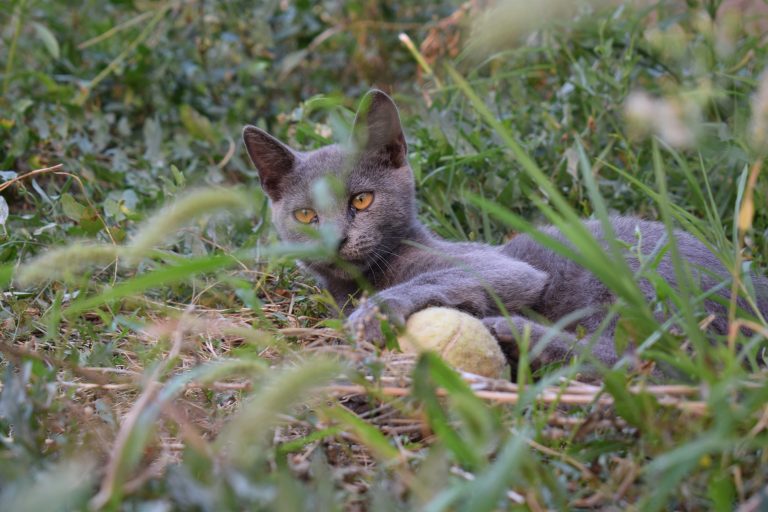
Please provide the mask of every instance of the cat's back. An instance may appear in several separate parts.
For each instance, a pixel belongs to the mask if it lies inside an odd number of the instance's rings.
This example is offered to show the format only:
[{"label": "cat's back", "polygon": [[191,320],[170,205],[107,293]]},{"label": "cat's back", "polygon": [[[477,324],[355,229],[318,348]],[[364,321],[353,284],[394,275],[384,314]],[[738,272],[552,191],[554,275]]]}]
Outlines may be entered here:
[{"label": "cat's back", "polygon": [[[516,236],[502,247],[502,253],[515,259],[523,261],[537,269],[546,272],[550,278],[539,303],[533,309],[553,321],[579,309],[612,302],[612,294],[593,274],[571,260],[540,244],[527,234],[522,234]],[[571,246],[564,235],[554,226],[544,226],[537,230],[543,234]],[[597,227],[588,222],[587,226],[591,231]]]},{"label": "cat's back", "polygon": [[[664,224],[632,217],[613,217],[611,221],[612,237],[621,242],[621,248],[632,270],[637,270],[641,262],[637,255],[649,256],[661,251],[668,253],[668,234]],[[503,251],[506,255],[525,261],[542,270],[553,271],[559,274],[585,271],[582,267],[537,242],[528,235],[518,235],[503,247]],[[720,274],[725,273],[725,269],[717,257],[709,250],[705,244],[689,233],[679,230],[673,231],[677,247],[683,259],[694,266],[702,267]],[[603,248],[607,248],[609,243],[601,221],[589,220],[582,223]],[[565,235],[557,228],[553,226],[539,227],[539,232],[556,240],[572,248],[573,246]],[[665,273],[672,270],[670,258],[666,255],[660,262],[657,271],[669,278]]]},{"label": "cat's back", "polygon": [[[523,261],[549,274],[550,282],[537,309],[548,318],[558,318],[577,309],[613,302],[613,295],[602,282],[589,271],[571,260],[540,244],[528,235],[518,235],[501,249],[504,254]],[[631,217],[613,217],[611,221],[612,236],[621,242],[623,255],[631,271],[635,273],[646,260],[659,251],[665,251],[664,256],[654,263],[656,271],[668,282],[674,286],[676,282],[676,274],[668,249],[668,236],[666,228],[663,224]],[[706,269],[707,272],[697,272],[703,289],[708,289],[728,274],[719,259],[699,240],[689,233],[676,230],[674,236],[681,257],[693,268]],[[590,220],[582,223],[592,235],[606,250],[609,244],[601,221]],[[538,229],[543,234],[549,236],[573,248],[565,235],[553,226],[546,226]],[[651,283],[641,279],[638,284],[647,295],[653,294]]]}]

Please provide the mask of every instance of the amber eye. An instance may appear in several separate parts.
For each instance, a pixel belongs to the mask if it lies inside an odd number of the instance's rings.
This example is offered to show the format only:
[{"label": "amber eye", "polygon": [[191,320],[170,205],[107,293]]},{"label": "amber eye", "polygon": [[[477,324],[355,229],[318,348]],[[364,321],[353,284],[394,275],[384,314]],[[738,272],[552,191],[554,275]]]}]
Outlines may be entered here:
[{"label": "amber eye", "polygon": [[372,192],[363,192],[358,194],[353,197],[351,203],[354,208],[359,211],[365,210],[370,206],[372,202],[374,197]]},{"label": "amber eye", "polygon": [[313,209],[305,208],[294,210],[293,214],[294,218],[299,222],[304,224],[308,224],[313,222],[317,220],[317,214]]}]

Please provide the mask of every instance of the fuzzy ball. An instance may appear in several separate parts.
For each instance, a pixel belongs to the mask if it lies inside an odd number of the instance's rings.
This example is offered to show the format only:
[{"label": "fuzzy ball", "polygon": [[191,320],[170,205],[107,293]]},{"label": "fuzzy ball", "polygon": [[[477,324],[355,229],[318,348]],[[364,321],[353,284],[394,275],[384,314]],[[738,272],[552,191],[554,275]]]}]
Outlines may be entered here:
[{"label": "fuzzy ball", "polygon": [[455,309],[439,307],[432,307],[420,311],[410,316],[407,320],[404,333],[398,338],[400,348],[405,352],[417,353],[424,350],[434,350],[449,364],[460,370],[491,378],[503,378],[507,363],[497,341],[479,319]]}]

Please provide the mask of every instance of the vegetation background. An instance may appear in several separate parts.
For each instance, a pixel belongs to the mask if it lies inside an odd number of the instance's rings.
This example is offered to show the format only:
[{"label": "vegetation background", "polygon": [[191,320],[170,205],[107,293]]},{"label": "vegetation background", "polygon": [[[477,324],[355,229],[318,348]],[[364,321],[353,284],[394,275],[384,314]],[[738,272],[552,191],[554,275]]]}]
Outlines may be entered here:
[{"label": "vegetation background", "polygon": [[[0,510],[347,509],[396,510],[594,509],[761,510],[768,506],[768,375],[757,363],[768,336],[767,320],[732,311],[730,336],[708,343],[699,295],[694,288],[671,289],[655,275],[653,259],[635,277],[579,230],[574,219],[627,212],[687,229],[706,241],[734,272],[733,297],[754,298],[746,270],[764,274],[768,259],[768,180],[761,168],[768,143],[768,92],[763,5],[758,2],[585,2],[267,1],[139,0],[89,1],[5,0],[0,17],[0,277]],[[514,384],[458,376],[434,356],[396,356],[342,338],[336,306],[294,266],[293,255],[325,255],[324,247],[281,247],[270,230],[267,204],[238,138],[244,123],[258,124],[294,146],[308,149],[346,138],[358,99],[372,85],[392,92],[403,113],[423,220],[445,238],[499,242],[542,221],[558,223],[569,233],[579,256],[618,294],[619,346],[633,340],[644,360],[667,366],[675,381],[654,387],[645,370],[605,369],[601,387],[568,382],[581,365],[545,369],[532,381],[524,352]],[[642,276],[658,286],[658,300],[649,304],[631,283]],[[672,302],[679,312],[662,324],[652,315]]]}]

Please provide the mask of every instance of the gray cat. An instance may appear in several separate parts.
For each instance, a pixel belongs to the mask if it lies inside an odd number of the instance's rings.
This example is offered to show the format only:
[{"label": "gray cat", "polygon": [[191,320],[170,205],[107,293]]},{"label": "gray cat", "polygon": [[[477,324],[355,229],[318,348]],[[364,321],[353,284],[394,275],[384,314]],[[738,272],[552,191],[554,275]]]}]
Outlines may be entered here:
[{"label": "gray cat", "polygon": [[[270,199],[274,224],[281,239],[294,242],[310,242],[307,226],[331,226],[339,237],[338,256],[344,265],[314,261],[302,263],[321,280],[339,304],[344,305],[360,292],[358,276],[369,282],[377,293],[349,313],[348,324],[353,333],[370,341],[382,341],[379,310],[393,323],[401,326],[410,314],[432,305],[457,308],[482,319],[511,359],[517,356],[517,338],[529,328],[534,366],[565,360],[587,346],[597,360],[612,367],[619,359],[613,338],[616,321],[610,322],[594,337],[615,297],[604,284],[584,268],[536,243],[527,235],[519,235],[503,246],[445,241],[429,231],[418,221],[413,174],[407,160],[407,147],[396,106],[386,94],[376,90],[368,92],[354,121],[352,146],[330,145],[311,152],[296,152],[257,127],[246,126],[243,135],[248,154],[258,170],[263,188]],[[632,246],[639,230],[646,253],[664,244],[665,230],[663,224],[619,216],[612,221],[615,236]],[[704,245],[690,234],[678,231],[675,236],[681,254],[690,264],[727,277],[729,273]],[[311,191],[317,179],[330,176],[346,186],[344,193],[316,204]],[[726,332],[725,307],[715,301],[706,301],[706,308],[716,316],[710,327],[718,333]],[[546,325],[585,309],[590,312],[556,332]],[[669,258],[665,256],[657,267],[659,274],[674,286],[675,273]],[[699,272],[702,290],[710,289],[721,280]],[[585,225],[599,241],[602,237],[601,223],[588,220]],[[644,280],[637,284],[650,299],[655,293],[651,284]],[[494,292],[512,317],[503,317],[490,290]],[[634,273],[641,263],[628,252],[627,262]],[[759,308],[768,315],[768,299],[763,292]],[[546,227],[541,230],[564,241],[557,229]]]}]

